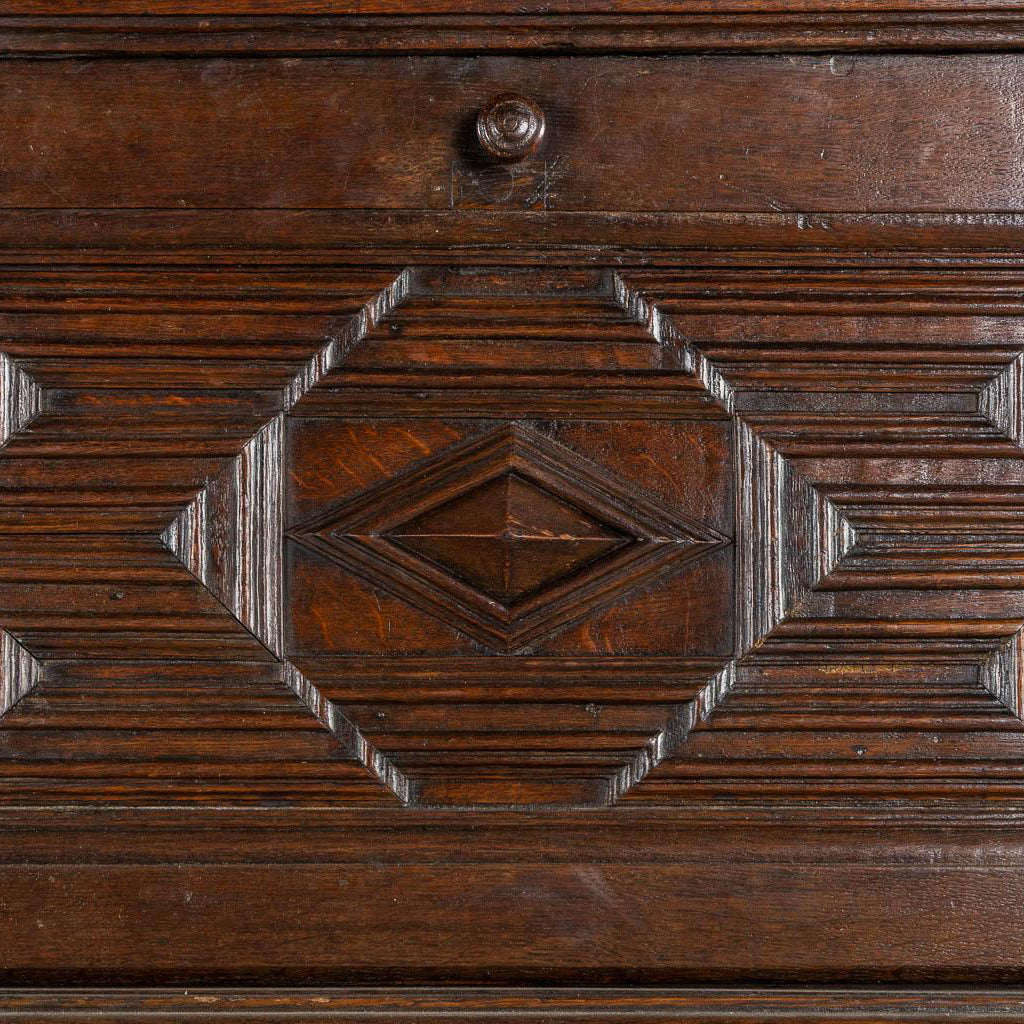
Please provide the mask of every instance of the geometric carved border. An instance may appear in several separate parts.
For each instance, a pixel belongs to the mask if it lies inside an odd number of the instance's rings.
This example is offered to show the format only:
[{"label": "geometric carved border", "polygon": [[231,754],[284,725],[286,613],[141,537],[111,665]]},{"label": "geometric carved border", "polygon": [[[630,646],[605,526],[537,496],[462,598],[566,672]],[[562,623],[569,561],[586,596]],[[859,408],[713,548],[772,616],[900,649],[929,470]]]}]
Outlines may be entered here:
[{"label": "geometric carved border", "polygon": [[[748,582],[742,591],[740,623],[741,649],[747,653],[771,643],[773,633],[789,619],[800,616],[802,604],[813,592],[830,589],[838,575],[849,574],[851,564],[870,555],[842,506],[804,478],[786,459],[741,423],[741,483],[742,519],[752,527],[744,533],[738,556],[740,566],[737,577]],[[978,665],[980,683],[1016,718],[1024,716],[1021,693],[1024,686],[1024,663],[1021,659],[1023,630],[1019,628],[994,644]],[[941,585],[941,576],[948,582],[955,569],[947,563],[934,570],[931,586]],[[890,576],[900,568],[901,555],[890,556],[886,570]],[[903,544],[916,535],[903,523]],[[892,500],[880,506],[891,514]],[[961,529],[959,543],[970,542]],[[993,577],[998,570],[981,570]]]},{"label": "geometric carved border", "polygon": [[[742,396],[727,373],[675,328],[673,321],[615,274],[608,276],[609,293],[630,318],[646,327],[678,370],[699,381],[714,402],[737,418],[737,473],[740,529],[737,544],[737,655],[689,700],[680,701],[670,720],[610,778],[604,798],[614,801],[643,780],[725,701],[750,658],[770,652],[777,636],[854,551],[857,533],[831,498],[801,474],[785,453],[789,438],[830,437],[828,416],[800,421],[799,415],[736,415]],[[223,477],[215,479],[165,533],[165,542],[191,570],[276,656],[281,658],[280,567],[271,538],[279,528],[281,494],[266,491],[264,482],[274,477],[273,460],[280,457],[280,417],[251,442]],[[295,539],[401,592],[403,596],[444,616],[459,608],[457,627],[488,643],[512,651],[561,624],[583,617],[592,605],[571,592],[555,610],[541,608],[533,619],[489,616],[467,599],[455,602],[443,579],[426,580],[407,553],[377,552],[389,524],[412,514],[402,503],[420,490],[440,485],[476,447],[499,461],[521,459],[534,439],[514,428],[483,437],[440,459],[422,475],[385,483],[354,503],[329,510],[292,531]],[[352,722],[294,667],[286,664],[283,678],[343,745],[402,800],[416,802],[416,784],[369,743]],[[1004,369],[979,395],[976,422],[963,417],[965,436],[1019,437],[1020,361]],[[369,305],[357,328],[326,357],[317,357],[289,390],[289,408],[311,390],[382,318],[408,295],[414,279],[408,270],[382,298]],[[1016,632],[985,645],[986,653],[978,666],[979,681],[1009,712],[1020,714],[1021,634]],[[235,550],[248,552],[236,565],[210,563],[211,544],[196,541],[209,526],[212,507],[218,507],[217,530],[233,534]],[[605,518],[611,502],[625,516],[626,500],[616,496],[614,481],[593,482],[595,469],[581,463],[559,473],[558,489],[591,473],[584,508],[603,487]],[[534,448],[517,470],[536,473],[538,458],[551,456]],[[634,518],[618,525],[636,537],[651,529]],[[276,593],[261,592],[260,581],[276,580]],[[257,567],[249,579],[238,569],[241,562]],[[373,520],[379,509],[389,510],[388,522]],[[707,535],[702,544],[716,546],[725,539]],[[401,574],[390,573],[396,561],[405,567]],[[484,467],[482,479],[496,469]]]},{"label": "geometric carved border", "polygon": [[[248,441],[238,456],[210,480],[160,535],[165,546],[277,660],[282,661],[282,679],[353,759],[361,763],[404,803],[410,798],[409,781],[374,748],[349,720],[320,695],[320,691],[293,666],[283,660],[283,537],[282,533],[284,413],[279,414]],[[342,331],[328,340],[285,389],[282,405],[287,411],[322,380],[408,293],[411,272],[405,271],[346,322]]]},{"label": "geometric carved border", "polygon": [[[101,270],[97,281],[113,304],[93,319],[89,296],[68,303],[65,280],[42,290],[36,316],[24,316],[22,295],[0,297],[0,311],[18,358],[0,352],[0,432],[5,486],[0,491],[0,517],[11,535],[11,557],[0,569],[9,612],[0,635],[0,716],[5,716],[5,752],[16,770],[0,779],[0,803],[109,796],[111,770],[119,780],[115,800],[135,804],[239,791],[237,766],[247,755],[259,769],[253,793],[308,797],[316,787],[331,803],[380,802],[380,793],[310,723],[280,686],[282,673],[353,758],[373,765],[372,751],[336,715],[324,715],[316,694],[281,667],[281,442],[284,413],[340,361],[408,289],[410,274],[359,268],[332,274],[328,297],[287,272],[167,272],[158,284],[146,273],[144,285]],[[215,740],[235,723],[248,733],[241,752]],[[112,723],[109,744],[90,743],[92,721]],[[330,782],[307,784],[293,765],[306,761]],[[51,687],[39,700],[21,702],[42,679]],[[254,306],[250,289],[258,280],[269,286]],[[73,781],[60,759],[83,762]],[[150,690],[166,715],[147,707]]]},{"label": "geometric carved border", "polygon": [[[607,790],[610,800],[622,795],[668,758],[696,728],[724,703],[747,667],[786,647],[789,626],[816,607],[815,602],[846,574],[858,572],[859,559],[883,557],[868,544],[847,499],[803,474],[801,458],[823,457],[850,438],[843,418],[791,401],[784,387],[764,392],[772,401],[753,405],[741,374],[704,353],[701,343],[677,330],[672,313],[648,303],[617,274],[607,275],[608,293],[661,344],[668,362],[700,382],[708,396],[737,419],[737,465],[740,523],[738,545],[738,656],[699,688],[696,697],[678,702],[672,717],[617,773]],[[282,652],[280,463],[284,414],[278,412],[219,470],[161,534],[165,547],[279,660]],[[1024,358],[1019,354],[975,390],[976,409],[943,422],[941,411],[925,426],[897,410],[887,422],[880,414],[856,427],[852,450],[916,457],[949,442],[967,454],[1019,458],[1024,428],[1021,393]],[[279,408],[288,410],[345,360],[349,353],[415,287],[415,275],[407,270],[331,339],[286,388]],[[295,667],[284,664],[282,677],[345,748],[404,802],[416,802],[415,785],[361,734],[351,720]],[[963,620],[961,632],[944,639],[971,638],[980,685],[1011,715],[1021,716],[1022,643],[1019,617],[999,634],[970,638],[971,620]],[[3,377],[2,438],[8,442],[43,413],[43,392],[28,373],[8,357],[0,356]],[[38,682],[43,668],[13,637],[3,633],[3,713]],[[960,383],[955,366],[939,383],[945,395],[954,394]],[[870,654],[876,638],[858,640],[860,653]],[[833,656],[827,637],[817,643],[823,657]],[[894,398],[912,408],[909,388]],[[897,631],[903,623],[898,616],[883,625]],[[1012,560],[1000,571],[1008,579],[1015,570]]]},{"label": "geometric carved border", "polygon": [[[738,615],[738,672],[771,658],[774,650],[816,650],[816,657],[839,664],[852,653],[882,661],[905,652],[945,648],[975,660],[979,685],[1015,724],[1024,716],[1021,612],[998,636],[983,618],[972,627],[970,605],[957,611],[955,623],[924,617],[924,633],[914,634],[917,604],[912,591],[902,604],[871,607],[871,586],[922,586],[924,591],[955,587],[1017,590],[1020,577],[1020,548],[1009,520],[964,530],[982,514],[973,506],[966,517],[949,493],[916,515],[909,510],[893,528],[901,543],[890,542],[876,529],[873,542],[882,552],[866,549],[863,532],[846,509],[872,501],[862,488],[851,498],[806,476],[800,459],[831,459],[839,465],[851,458],[907,459],[997,457],[1020,465],[1024,443],[1024,354],[1018,352],[992,376],[977,385],[977,356],[952,348],[940,364],[930,352],[905,365],[901,386],[892,391],[890,367],[863,363],[847,372],[852,383],[824,376],[812,357],[797,353],[792,363],[768,368],[767,380],[738,355],[733,364],[708,355],[702,342],[680,330],[675,317],[688,314],[686,300],[675,298],[670,274],[654,285],[669,298],[657,306],[615,273],[614,288],[619,301],[737,421],[739,524],[737,545]],[[813,641],[826,594],[837,589],[860,587],[867,596],[848,642],[826,630]],[[876,486],[879,514],[891,516],[900,508],[900,487]],[[876,575],[869,585],[850,574],[873,556]],[[945,542],[942,558],[914,559],[914,544],[925,552]],[[929,534],[944,516],[949,525],[941,542]],[[981,494],[983,507],[996,501],[994,494]],[[816,391],[821,393],[811,405],[804,401]],[[876,402],[872,388],[885,398]]]},{"label": "geometric carved border", "polygon": [[[389,481],[341,508],[332,508],[290,532],[295,539],[400,592],[402,596],[443,616],[461,609],[457,627],[501,650],[515,651],[696,558],[730,543],[727,538],[630,486],[627,491],[608,472],[530,430],[514,425],[497,429],[447,453],[406,480]],[[281,534],[283,414],[278,416],[253,437],[234,460],[213,477],[161,535],[166,548],[282,663],[282,678],[351,756],[405,803],[418,802],[417,784],[371,743],[350,718],[283,655]],[[573,575],[570,586],[545,588],[527,606],[495,611],[493,602],[453,601],[452,587],[382,536],[392,524],[412,514],[421,493],[435,487],[440,495],[456,477],[455,492],[509,471],[538,482],[548,491],[614,527],[629,543]],[[673,714],[608,777],[592,799],[605,805],[633,786],[668,756],[732,686],[733,672],[729,664],[692,690],[689,700],[679,691]],[[303,400],[407,296],[414,285],[413,272],[405,271],[315,356],[286,390],[285,410]],[[480,468],[476,478],[465,477],[467,461]],[[394,563],[402,563],[402,572],[391,572]],[[375,548],[387,545],[386,559]]]}]

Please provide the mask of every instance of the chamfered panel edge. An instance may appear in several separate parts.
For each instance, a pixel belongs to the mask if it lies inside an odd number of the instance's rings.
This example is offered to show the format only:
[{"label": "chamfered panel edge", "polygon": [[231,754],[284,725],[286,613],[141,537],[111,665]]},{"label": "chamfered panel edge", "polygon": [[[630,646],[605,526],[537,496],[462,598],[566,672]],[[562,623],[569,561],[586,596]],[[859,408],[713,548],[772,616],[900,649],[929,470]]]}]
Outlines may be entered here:
[{"label": "chamfered panel edge", "polygon": [[76,1022],[133,1019],[160,1021],[204,1019],[230,1023],[246,1021],[391,1021],[399,1024],[447,1022],[455,1018],[471,1022],[519,1020],[572,1021],[576,1024],[635,1021],[698,1024],[729,1020],[737,1023],[771,1021],[783,1024],[815,1024],[849,1018],[922,1024],[1020,1019],[1024,1011],[1024,989],[823,989],[693,988],[676,989],[496,988],[395,988],[296,989],[82,990],[0,990],[0,1013],[7,1019]]}]

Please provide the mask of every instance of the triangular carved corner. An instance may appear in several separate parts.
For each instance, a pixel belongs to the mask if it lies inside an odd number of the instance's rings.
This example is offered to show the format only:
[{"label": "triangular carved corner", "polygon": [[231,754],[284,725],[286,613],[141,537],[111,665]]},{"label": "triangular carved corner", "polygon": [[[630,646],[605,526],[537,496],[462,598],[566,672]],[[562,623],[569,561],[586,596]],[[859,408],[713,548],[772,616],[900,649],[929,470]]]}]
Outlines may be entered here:
[{"label": "triangular carved corner", "polygon": [[0,719],[12,709],[40,683],[42,676],[42,666],[25,648],[6,631],[0,630]]},{"label": "triangular carved corner", "polygon": [[[283,488],[281,477],[284,416],[278,416],[253,436],[236,458],[213,477],[161,534],[161,541],[187,570],[199,582],[276,657],[283,660],[282,555],[282,522]],[[281,667],[282,680],[337,739],[347,754],[364,765],[383,784],[405,803],[410,801],[411,783],[293,666],[284,660]]]},{"label": "triangular carved corner", "polygon": [[[188,506],[171,522],[160,537],[164,544],[209,591],[278,658],[282,656],[282,567],[281,520],[283,499],[282,460],[284,414],[265,425],[226,468],[209,480]],[[411,293],[415,274],[407,268],[336,330],[302,368],[284,392],[283,407],[286,413],[343,360],[376,326]]]},{"label": "triangular carved corner", "polygon": [[4,446],[16,435],[28,427],[43,410],[43,390],[31,376],[14,360],[0,352],[0,447]]},{"label": "triangular carved corner", "polygon": [[188,571],[278,658],[283,650],[282,625],[282,558],[281,525],[282,507],[281,452],[283,441],[283,417],[279,416],[262,428],[221,472],[214,476],[163,532],[160,539]]},{"label": "triangular carved corner", "polygon": [[856,545],[856,532],[837,505],[795,469],[790,461],[745,422],[738,422],[737,447],[740,521],[743,525],[737,545],[737,577],[739,581],[739,650],[742,656],[763,642],[766,637],[798,609],[802,599],[826,580]]},{"label": "triangular carved corner", "polygon": [[1024,449],[1024,351],[1003,368],[978,394],[978,413],[1000,434],[1011,441],[1019,448]]},{"label": "triangular carved corner", "polygon": [[1024,719],[1024,627],[1007,638],[1002,640],[979,667],[979,681],[989,693],[1019,719]]},{"label": "triangular carved corner", "polygon": [[857,542],[856,531],[835,503],[815,487],[805,483],[810,509],[809,521],[812,525],[809,538],[812,573],[810,584],[811,589],[820,585],[839,567],[845,557],[853,551]]},{"label": "triangular carved corner", "polygon": [[618,273],[610,272],[609,289],[614,299],[632,321],[644,327],[677,368],[700,382],[706,392],[726,411],[732,414],[735,410],[735,392],[732,386],[716,365],[705,356],[702,351],[680,332],[670,318],[665,316],[653,301],[631,286]]},{"label": "triangular carved corner", "polygon": [[393,282],[367,302],[360,311],[346,320],[339,330],[328,338],[325,343],[306,363],[287,388],[284,401],[285,412],[291,409],[332,371],[341,365],[356,346],[360,344],[374,329],[383,320],[409,297],[414,286],[415,274],[410,267],[398,274]]},{"label": "triangular carved corner", "polygon": [[628,764],[617,771],[609,783],[609,803],[616,803],[627,791],[634,788],[662,762],[673,755],[700,724],[707,720],[735,686],[737,661],[731,661],[712,677],[694,698],[678,706],[663,729],[632,757]]},{"label": "triangular carved corner", "polygon": [[399,769],[362,734],[360,730],[325,697],[318,687],[307,679],[295,666],[287,662],[283,665],[282,676],[284,682],[310,710],[320,723],[332,733],[349,756],[362,763],[373,776],[405,804],[411,803],[413,798],[413,786],[409,778]]}]

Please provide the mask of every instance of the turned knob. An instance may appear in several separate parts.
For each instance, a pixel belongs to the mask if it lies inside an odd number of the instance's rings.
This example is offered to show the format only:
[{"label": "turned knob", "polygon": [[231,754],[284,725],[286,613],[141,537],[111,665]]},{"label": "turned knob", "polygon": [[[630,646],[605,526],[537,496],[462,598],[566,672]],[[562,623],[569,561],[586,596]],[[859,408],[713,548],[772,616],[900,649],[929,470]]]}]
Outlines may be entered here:
[{"label": "turned knob", "polygon": [[545,130],[545,118],[539,106],[527,98],[513,94],[506,94],[491,100],[480,112],[477,119],[477,136],[482,147],[490,156],[504,160],[517,160],[525,158],[535,151],[543,138]]}]

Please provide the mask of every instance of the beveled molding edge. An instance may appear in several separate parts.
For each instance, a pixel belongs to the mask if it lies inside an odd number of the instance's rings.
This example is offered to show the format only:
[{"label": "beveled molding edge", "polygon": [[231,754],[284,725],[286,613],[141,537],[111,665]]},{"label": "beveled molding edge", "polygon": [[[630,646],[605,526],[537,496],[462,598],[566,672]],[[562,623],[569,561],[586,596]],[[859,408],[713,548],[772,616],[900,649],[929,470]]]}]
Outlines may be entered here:
[{"label": "beveled molding edge", "polygon": [[439,1024],[457,1019],[470,1022],[521,1020],[602,1024],[647,1021],[705,1024],[727,1020],[737,1024],[770,1021],[779,1024],[822,1024],[844,1020],[930,1024],[1024,1019],[1024,989],[853,988],[777,989],[760,988],[402,988],[260,989],[0,989],[0,1019],[62,1022],[142,1020],[290,1021],[387,1021],[391,1024]]},{"label": "beveled molding edge", "polygon": [[0,54],[10,56],[304,56],[541,51],[548,53],[623,53],[873,51],[937,51],[1024,48],[1024,5],[993,2],[955,6],[879,4],[864,0],[854,4],[749,5],[735,10],[708,10],[704,4],[631,3],[588,5],[569,14],[561,4],[545,12],[521,13],[506,4],[491,12],[471,3],[449,14],[442,4],[419,5],[420,10],[386,10],[386,4],[357,4],[350,13],[337,13],[337,5],[232,4],[217,10],[201,4],[167,4],[149,12],[140,12],[137,4],[111,2],[97,12],[69,14],[56,3],[11,2],[0,5]]},{"label": "beveled molding edge", "polygon": [[168,208],[53,208],[0,208],[0,264],[42,263],[128,262],[142,258],[152,263],[223,259],[239,264],[253,258],[299,263],[342,259],[348,262],[395,261],[460,262],[478,255],[491,263],[497,250],[505,262],[566,260],[570,262],[636,264],[677,261],[684,255],[700,254],[726,262],[759,259],[773,253],[851,261],[879,259],[928,264],[938,259],[974,263],[1019,262],[1024,245],[1024,211],[871,212],[657,211],[553,210],[546,211],[319,208],[174,209]]}]

